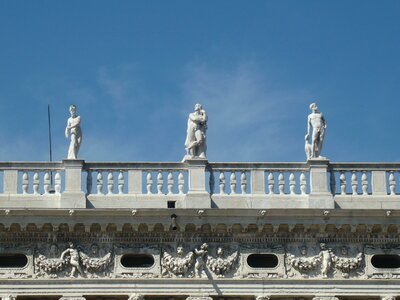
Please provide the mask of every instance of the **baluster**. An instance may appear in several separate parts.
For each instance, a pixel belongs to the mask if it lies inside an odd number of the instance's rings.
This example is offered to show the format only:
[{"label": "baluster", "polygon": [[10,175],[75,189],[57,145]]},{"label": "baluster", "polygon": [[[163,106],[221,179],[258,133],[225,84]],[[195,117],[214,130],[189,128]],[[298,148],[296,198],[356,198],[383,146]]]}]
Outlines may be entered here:
[{"label": "baluster", "polygon": [[57,171],[55,175],[55,194],[60,194],[61,192],[61,175],[59,171]]},{"label": "baluster", "polygon": [[389,177],[389,183],[390,191],[390,195],[394,195],[396,194],[395,191],[396,183],[394,173],[395,172],[391,171]]},{"label": "baluster", "polygon": [[219,176],[219,180],[220,194],[225,194],[225,175],[223,171],[221,171]]},{"label": "baluster", "polygon": [[352,171],[351,181],[352,189],[352,193],[353,195],[357,195],[358,193],[357,194],[358,184],[358,179],[357,181],[356,171]]},{"label": "baluster", "polygon": [[44,194],[46,194],[46,195],[50,193],[50,176],[49,172],[45,172],[44,177]]},{"label": "baluster", "polygon": [[24,172],[22,178],[22,188],[23,194],[28,194],[29,178],[29,177],[27,172]]},{"label": "baluster", "polygon": [[86,193],[87,195],[91,194],[92,190],[92,171],[88,170],[87,173],[86,188],[87,192]]},{"label": "baluster", "polygon": [[273,193],[274,195],[274,176],[272,172],[270,172],[268,176],[268,194],[272,195]]},{"label": "baluster", "polygon": [[158,172],[157,179],[157,193],[159,194],[163,194],[162,190],[163,186],[163,174],[161,170]]},{"label": "baluster", "polygon": [[107,193],[108,195],[113,194],[113,189],[114,185],[113,178],[114,178],[113,173],[112,171],[109,171],[107,177]]},{"label": "baluster", "polygon": [[340,185],[341,191],[341,195],[345,195],[346,193],[346,176],[344,172],[341,172],[340,176],[339,180],[340,178]]},{"label": "baluster", "polygon": [[168,174],[167,179],[168,184],[167,182],[168,195],[169,194],[173,194],[173,187],[174,183],[173,174],[171,170]]},{"label": "baluster", "polygon": [[247,184],[247,177],[245,172],[242,172],[241,175],[241,192],[242,194],[246,194]]},{"label": "baluster", "polygon": [[290,190],[290,194],[293,195],[295,194],[295,177],[293,173],[291,173],[289,177],[289,184]]},{"label": "baluster", "polygon": [[182,172],[180,172],[178,176],[178,188],[179,194],[184,194],[184,176]]},{"label": "baluster", "polygon": [[236,194],[236,187],[237,183],[236,178],[236,173],[233,171],[232,170],[230,177],[230,182],[231,194]]},{"label": "baluster", "polygon": [[98,171],[97,176],[97,194],[102,194],[103,188],[103,175],[101,171]]},{"label": "baluster", "polygon": [[368,195],[368,181],[366,172],[364,171],[362,174],[361,180],[362,182],[362,187],[363,195]]},{"label": "baluster", "polygon": [[282,172],[280,172],[278,178],[278,182],[279,194],[284,194],[284,186],[285,182],[284,180],[284,176]]},{"label": "baluster", "polygon": [[123,194],[124,184],[125,180],[124,182],[124,172],[122,170],[119,172],[118,179],[118,192],[119,194]]},{"label": "baluster", "polygon": [[152,185],[153,187],[152,173],[149,171],[146,178],[147,184],[147,194],[152,194]]},{"label": "baluster", "polygon": [[38,172],[35,172],[33,178],[33,193],[36,195],[40,194],[39,193],[39,176]]},{"label": "baluster", "polygon": [[305,195],[306,193],[306,178],[304,172],[302,172],[300,176],[300,190],[302,195]]}]

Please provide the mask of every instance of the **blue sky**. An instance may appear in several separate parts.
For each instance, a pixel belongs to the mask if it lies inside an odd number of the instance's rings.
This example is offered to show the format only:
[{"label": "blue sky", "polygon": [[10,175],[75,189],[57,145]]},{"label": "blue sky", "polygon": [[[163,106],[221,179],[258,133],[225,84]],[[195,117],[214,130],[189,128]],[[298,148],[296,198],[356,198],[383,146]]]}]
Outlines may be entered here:
[{"label": "blue sky", "polygon": [[332,161],[400,161],[400,140],[398,136],[400,105],[400,1],[298,1],[232,1],[164,1],[10,1],[0,0],[0,113],[0,160],[48,160],[47,120],[47,104],[51,104],[54,161],[66,158],[68,144],[64,132],[70,103],[76,104],[82,119],[83,142],[79,156],[88,161],[180,161],[183,156],[187,117],[196,102],[202,103],[209,116],[208,135],[208,156],[210,161],[305,161],[304,138],[310,102],[316,102],[327,119],[328,127],[323,153]]}]

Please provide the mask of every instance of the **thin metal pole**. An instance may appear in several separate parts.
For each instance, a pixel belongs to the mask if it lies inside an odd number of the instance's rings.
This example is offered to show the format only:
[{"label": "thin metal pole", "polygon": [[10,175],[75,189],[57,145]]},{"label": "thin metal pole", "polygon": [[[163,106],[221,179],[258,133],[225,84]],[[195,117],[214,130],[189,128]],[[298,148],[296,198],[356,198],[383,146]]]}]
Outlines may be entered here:
[{"label": "thin metal pole", "polygon": [[[49,150],[50,162],[52,162],[52,145],[51,128],[51,119],[50,110],[50,106],[48,103],[48,128],[49,146]],[[53,181],[52,170],[50,170],[51,187],[53,187]]]}]

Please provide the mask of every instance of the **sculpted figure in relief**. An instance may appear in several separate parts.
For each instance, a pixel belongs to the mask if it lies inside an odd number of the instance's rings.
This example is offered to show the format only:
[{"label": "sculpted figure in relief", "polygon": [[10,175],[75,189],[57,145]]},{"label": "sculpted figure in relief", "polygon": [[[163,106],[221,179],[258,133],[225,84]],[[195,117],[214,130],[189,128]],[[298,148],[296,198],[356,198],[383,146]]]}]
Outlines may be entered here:
[{"label": "sculpted figure in relief", "polygon": [[184,159],[197,157],[206,159],[206,141],[207,119],[207,115],[205,110],[203,110],[201,104],[196,104],[194,108],[194,112],[189,114],[188,120],[186,141],[185,142],[185,146],[187,153]]},{"label": "sculpted figure in relief", "polygon": [[328,273],[331,267],[332,263],[332,254],[331,250],[327,248],[325,243],[321,243],[320,246],[321,250],[320,254],[321,256],[321,265],[323,278],[328,278]]},{"label": "sculpted figure in relief", "polygon": [[[317,111],[317,106],[315,102],[309,105],[312,112],[308,117],[307,133],[305,137],[305,141],[306,143],[305,148],[307,159],[321,157],[320,155],[322,148],[326,129],[327,125],[324,117],[321,112]],[[311,131],[311,127],[312,129],[311,144],[309,144],[309,139]]]},{"label": "sculpted figure in relief", "polygon": [[195,249],[194,252],[196,255],[196,261],[195,265],[196,277],[197,275],[200,279],[202,277],[202,273],[205,266],[205,262],[207,258],[208,250],[208,245],[207,243],[203,243],[200,247],[200,249]]},{"label": "sculpted figure in relief", "polygon": [[69,248],[64,251],[61,255],[61,260],[63,260],[68,254],[70,257],[69,264],[70,264],[72,268],[71,272],[70,277],[74,277],[77,271],[83,276],[84,276],[84,272],[82,270],[80,266],[80,255],[78,250],[74,247],[73,243],[70,243]]},{"label": "sculpted figure in relief", "polygon": [[71,105],[69,109],[70,113],[70,117],[67,121],[67,125],[65,131],[65,135],[68,140],[69,136],[71,139],[67,158],[70,159],[77,159],[77,155],[79,151],[82,139],[82,133],[80,125],[81,120],[80,116],[76,116],[76,107],[75,105]]}]

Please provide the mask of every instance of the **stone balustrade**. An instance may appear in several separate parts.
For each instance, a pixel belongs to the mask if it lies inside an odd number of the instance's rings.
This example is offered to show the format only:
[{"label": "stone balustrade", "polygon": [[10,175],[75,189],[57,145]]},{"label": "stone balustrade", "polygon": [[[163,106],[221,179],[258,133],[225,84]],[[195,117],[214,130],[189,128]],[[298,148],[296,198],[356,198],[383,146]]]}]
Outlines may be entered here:
[{"label": "stone balustrade", "polygon": [[305,163],[217,163],[199,159],[176,163],[170,162],[138,162],[115,163],[107,162],[85,162],[81,160],[65,160],[61,162],[0,162],[0,170],[3,180],[0,192],[0,207],[5,209],[22,207],[33,208],[253,208],[258,209],[311,208],[332,209],[336,208],[351,209],[399,209],[399,179],[400,163],[331,163],[327,160],[312,159]]}]

